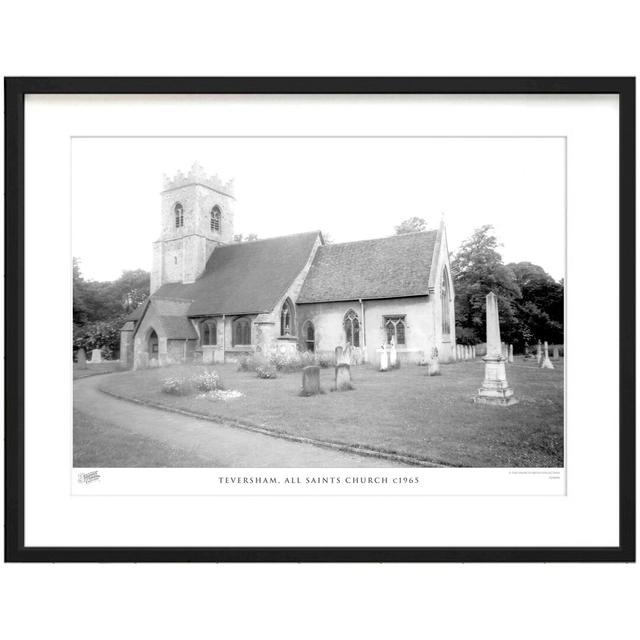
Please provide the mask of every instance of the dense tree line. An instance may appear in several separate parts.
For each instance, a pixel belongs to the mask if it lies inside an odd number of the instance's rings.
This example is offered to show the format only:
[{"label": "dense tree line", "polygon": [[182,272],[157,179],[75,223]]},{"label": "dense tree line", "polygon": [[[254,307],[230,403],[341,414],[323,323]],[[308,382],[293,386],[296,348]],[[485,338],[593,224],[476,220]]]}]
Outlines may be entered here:
[{"label": "dense tree line", "polygon": [[453,256],[451,266],[455,289],[456,327],[457,339],[464,344],[484,343],[486,335],[486,296],[491,290],[497,295],[500,318],[501,337],[506,342],[513,343],[516,350],[522,350],[526,344],[531,345],[539,340],[559,344],[563,343],[564,320],[563,315],[564,283],[555,281],[543,268],[530,262],[524,262],[504,264],[498,249],[498,241],[490,224],[479,228],[464,242]]},{"label": "dense tree line", "polygon": [[79,259],[73,258],[73,310],[74,350],[82,347],[87,351],[97,348],[102,348],[107,357],[119,350],[119,332],[124,322],[124,318],[148,297],[150,289],[150,273],[143,270],[124,270],[119,279],[112,281],[100,281],[86,280],[82,276]]}]

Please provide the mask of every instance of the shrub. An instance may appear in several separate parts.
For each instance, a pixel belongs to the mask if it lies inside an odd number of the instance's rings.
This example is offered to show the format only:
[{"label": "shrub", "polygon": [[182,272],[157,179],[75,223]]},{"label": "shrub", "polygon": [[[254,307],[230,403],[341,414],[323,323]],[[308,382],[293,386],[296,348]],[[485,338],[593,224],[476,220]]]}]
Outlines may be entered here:
[{"label": "shrub", "polygon": [[168,394],[182,396],[191,395],[197,391],[205,393],[224,389],[220,375],[214,370],[207,370],[189,375],[184,375],[176,374],[164,379],[162,383],[162,391]]},{"label": "shrub", "polygon": [[177,375],[175,375],[163,380],[162,389],[163,392],[171,395],[184,396],[189,395],[193,393],[193,388],[190,377]]},{"label": "shrub", "polygon": [[264,379],[273,379],[277,377],[276,369],[270,365],[261,365],[256,367],[256,372],[258,377]]},{"label": "shrub", "polygon": [[191,380],[192,384],[198,391],[205,392],[220,390],[224,388],[219,374],[214,370],[207,370],[194,375]]},{"label": "shrub", "polygon": [[326,355],[315,355],[315,363],[322,368],[328,368],[333,366],[333,357]]},{"label": "shrub", "polygon": [[275,369],[276,372],[288,373],[299,371],[303,368],[310,365],[318,365],[323,368],[333,366],[333,357],[326,355],[324,356],[315,354],[311,352],[297,352],[293,354],[288,354],[274,353],[267,356],[256,354],[249,356],[244,356],[239,360],[238,367],[238,371],[248,372],[253,371],[257,372],[259,368],[264,370]]}]

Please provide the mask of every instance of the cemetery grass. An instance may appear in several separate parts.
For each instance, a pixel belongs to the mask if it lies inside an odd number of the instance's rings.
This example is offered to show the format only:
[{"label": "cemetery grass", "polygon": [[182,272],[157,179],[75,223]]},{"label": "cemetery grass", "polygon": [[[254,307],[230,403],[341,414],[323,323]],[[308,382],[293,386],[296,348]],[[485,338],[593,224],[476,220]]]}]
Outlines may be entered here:
[{"label": "cemetery grass", "polygon": [[192,452],[177,449],[143,436],[132,433],[113,424],[106,420],[87,415],[74,409],[73,430],[73,440],[74,446],[73,467],[200,467],[207,466],[207,460]]},{"label": "cemetery grass", "polygon": [[208,416],[220,422],[238,420],[279,432],[337,443],[375,448],[452,466],[485,467],[563,467],[563,363],[554,361],[555,370],[541,370],[533,363],[519,361],[507,367],[507,376],[520,403],[506,408],[476,404],[471,401],[483,378],[483,363],[479,360],[441,366],[442,375],[428,378],[424,367],[406,365],[397,370],[382,373],[369,366],[351,367],[354,390],[346,392],[330,392],[333,381],[333,368],[320,370],[323,395],[300,397],[301,373],[278,374],[277,379],[261,379],[251,372],[239,372],[234,364],[216,365],[226,389],[239,390],[244,396],[224,401],[194,396],[172,396],[161,391],[162,380],[171,375],[192,372],[200,367],[179,366],[136,371],[105,377],[99,388],[123,397]]},{"label": "cemetery grass", "polygon": [[117,361],[106,361],[99,363],[87,363],[83,369],[78,363],[73,363],[73,380],[106,373],[110,373],[121,370],[120,363]]}]

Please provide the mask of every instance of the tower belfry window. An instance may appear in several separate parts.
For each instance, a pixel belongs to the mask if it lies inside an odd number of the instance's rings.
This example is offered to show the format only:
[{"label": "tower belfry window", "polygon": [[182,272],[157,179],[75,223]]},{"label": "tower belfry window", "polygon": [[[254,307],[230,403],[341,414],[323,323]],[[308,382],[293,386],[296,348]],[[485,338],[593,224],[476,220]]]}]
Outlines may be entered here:
[{"label": "tower belfry window", "polygon": [[210,216],[210,230],[219,232],[221,228],[221,211],[220,206],[216,205],[211,209]]},{"label": "tower belfry window", "polygon": [[180,203],[176,203],[174,208],[175,220],[175,227],[178,228],[182,227],[184,224],[184,214],[183,207]]}]

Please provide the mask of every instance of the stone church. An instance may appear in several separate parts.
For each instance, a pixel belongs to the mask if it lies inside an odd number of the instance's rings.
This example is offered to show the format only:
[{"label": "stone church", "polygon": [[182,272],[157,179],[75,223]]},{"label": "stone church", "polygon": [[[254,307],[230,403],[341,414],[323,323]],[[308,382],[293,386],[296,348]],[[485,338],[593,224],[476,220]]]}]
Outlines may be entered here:
[{"label": "stone church", "polygon": [[127,317],[121,332],[120,360],[135,368],[198,361],[208,363],[234,362],[243,354],[306,351],[331,357],[336,346],[351,343],[355,362],[376,362],[376,350],[394,339],[401,362],[415,362],[429,357],[436,346],[441,363],[455,359],[454,294],[444,222],[435,230],[339,244],[325,244],[320,230],[247,242],[233,242],[234,204],[232,185],[207,174],[196,164],[189,173],[166,179],[161,196],[162,235],[154,244],[150,297]]}]

